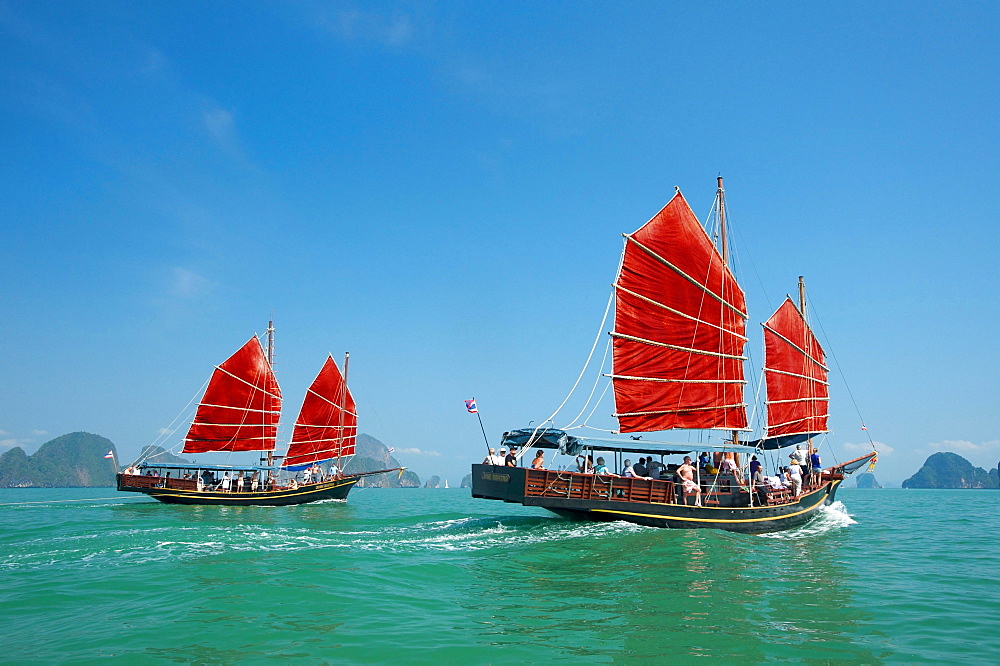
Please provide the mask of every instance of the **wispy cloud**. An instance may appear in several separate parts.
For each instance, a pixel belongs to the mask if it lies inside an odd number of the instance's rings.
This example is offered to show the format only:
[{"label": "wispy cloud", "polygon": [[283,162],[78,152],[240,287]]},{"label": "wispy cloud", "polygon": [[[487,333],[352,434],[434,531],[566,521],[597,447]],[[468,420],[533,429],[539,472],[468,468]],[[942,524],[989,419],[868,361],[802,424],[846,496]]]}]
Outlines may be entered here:
[{"label": "wispy cloud", "polygon": [[415,22],[409,14],[400,11],[384,12],[361,11],[355,8],[343,8],[332,11],[321,19],[321,25],[327,32],[344,41],[353,42],[373,42],[392,47],[406,46],[415,40],[417,33]]},{"label": "wispy cloud", "polygon": [[396,453],[404,453],[413,455],[434,456],[441,456],[442,454],[437,451],[429,451],[423,450],[419,448],[404,448],[400,449],[397,449]]},{"label": "wispy cloud", "polygon": [[168,287],[169,294],[174,297],[186,300],[194,299],[211,292],[215,286],[214,282],[190,270],[179,267],[174,267],[171,272],[171,278]]},{"label": "wispy cloud", "polygon": [[202,115],[203,124],[216,143],[227,152],[238,155],[240,151],[238,138],[232,113],[217,106],[203,110]]}]

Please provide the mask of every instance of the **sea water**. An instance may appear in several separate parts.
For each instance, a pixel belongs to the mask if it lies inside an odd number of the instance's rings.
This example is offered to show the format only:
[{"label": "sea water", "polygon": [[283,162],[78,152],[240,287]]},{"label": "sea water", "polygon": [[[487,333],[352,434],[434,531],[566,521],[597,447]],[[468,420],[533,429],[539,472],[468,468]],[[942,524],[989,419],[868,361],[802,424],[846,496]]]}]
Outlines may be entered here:
[{"label": "sea water", "polygon": [[841,490],[836,503],[810,523],[793,531],[753,536],[709,530],[663,530],[624,523],[573,522],[537,509],[471,498],[468,489],[355,489],[348,500],[289,507],[202,507],[162,505],[144,496],[119,494],[110,489],[12,489],[0,491],[0,660],[7,662],[422,662],[480,663],[739,660],[810,662],[1000,662],[1000,548],[1000,491]]}]

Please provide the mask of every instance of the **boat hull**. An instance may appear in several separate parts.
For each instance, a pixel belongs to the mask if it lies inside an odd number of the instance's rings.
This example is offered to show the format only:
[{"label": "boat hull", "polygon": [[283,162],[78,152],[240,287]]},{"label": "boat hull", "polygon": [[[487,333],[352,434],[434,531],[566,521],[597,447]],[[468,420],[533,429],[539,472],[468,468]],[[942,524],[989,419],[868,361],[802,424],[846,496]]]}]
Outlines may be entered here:
[{"label": "boat hull", "polygon": [[161,502],[173,504],[228,506],[282,506],[295,505],[324,500],[345,500],[353,487],[362,476],[349,476],[325,482],[275,490],[251,492],[232,492],[203,490],[158,486],[148,483],[153,477],[137,477],[117,474],[117,490],[127,492],[137,492],[146,494]]},{"label": "boat hull", "polygon": [[[599,492],[587,492],[586,486],[581,490],[559,490],[564,496],[555,496],[539,486],[540,474],[534,470],[486,465],[472,465],[472,497],[498,500],[543,508],[568,518],[596,521],[626,521],[652,527],[680,529],[708,528],[743,533],[761,533],[785,530],[805,524],[815,516],[823,506],[832,503],[842,478],[831,478],[797,498],[781,504],[748,506],[694,506],[682,502],[694,500],[655,501],[655,497],[645,501],[632,501],[637,489],[652,488],[654,497],[656,484],[662,484],[667,491],[672,483],[601,477]],[[566,478],[586,483],[592,475],[566,474]],[[614,489],[615,480],[628,489],[623,492]]]}]

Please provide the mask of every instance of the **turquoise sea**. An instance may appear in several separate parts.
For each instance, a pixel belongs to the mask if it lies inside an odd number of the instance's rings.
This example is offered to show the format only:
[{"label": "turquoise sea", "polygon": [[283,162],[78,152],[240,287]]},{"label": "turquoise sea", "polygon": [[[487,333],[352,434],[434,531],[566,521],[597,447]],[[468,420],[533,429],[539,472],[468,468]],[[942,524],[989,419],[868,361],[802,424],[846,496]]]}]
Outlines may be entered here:
[{"label": "turquoise sea", "polygon": [[356,489],[347,501],[280,508],[175,507],[106,489],[11,489],[0,491],[0,660],[6,662],[229,663],[459,662],[468,663],[646,661],[680,663],[709,660],[892,663],[934,662],[997,663],[1000,659],[1000,491],[841,490],[836,504],[803,529],[753,537],[710,531],[669,531],[616,523],[574,523],[540,510],[471,498],[468,490]]}]

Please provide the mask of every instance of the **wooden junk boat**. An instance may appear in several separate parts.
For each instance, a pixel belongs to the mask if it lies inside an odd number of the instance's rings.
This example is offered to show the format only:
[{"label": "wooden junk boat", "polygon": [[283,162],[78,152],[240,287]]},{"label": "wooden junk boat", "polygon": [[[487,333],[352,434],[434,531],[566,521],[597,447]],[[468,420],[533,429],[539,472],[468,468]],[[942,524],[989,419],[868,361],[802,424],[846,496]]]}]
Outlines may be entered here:
[{"label": "wooden junk boat", "polygon": [[[266,354],[256,335],[214,370],[184,441],[183,453],[196,454],[212,452],[261,452],[260,464],[238,465],[156,462],[156,456],[134,463],[117,476],[117,490],[144,493],[164,503],[237,506],[252,505],[275,506],[299,504],[330,499],[343,500],[362,476],[402,470],[398,468],[351,474],[342,471],[355,452],[357,429],[356,405],[346,381],[349,356],[345,356],[343,376],[330,355],[306,393],[285,456],[274,456],[282,398],[272,367],[274,326],[269,323],[267,334],[268,346]],[[313,471],[300,482],[296,473],[303,470]]]},{"label": "wooden junk boat", "polygon": [[[828,372],[823,351],[806,320],[805,291],[800,277],[798,305],[789,296],[763,326],[768,424],[763,438],[742,442],[740,435],[748,430],[747,406],[743,394],[747,311],[743,292],[727,265],[725,192],[720,177],[713,212],[718,223],[720,245],[717,249],[679,190],[667,205],[634,234],[625,234],[625,246],[614,287],[615,321],[611,336],[613,367],[610,377],[615,396],[618,433],[645,433],[675,429],[720,430],[729,435],[719,444],[657,442],[634,436],[627,440],[577,437],[564,430],[541,426],[505,433],[502,445],[526,453],[530,448],[554,449],[565,455],[587,456],[605,452],[618,463],[627,455],[663,456],[712,452],[711,466],[696,465],[694,482],[700,490],[700,507],[693,487],[686,495],[676,464],[663,466],[657,479],[588,473],[583,463],[580,472],[482,464],[472,465],[472,496],[541,507],[565,516],[593,520],[623,520],[649,526],[675,528],[713,528],[753,534],[801,526],[832,501],[846,475],[876,460],[876,451],[812,475],[803,470],[800,495],[776,483],[752,483],[747,464],[751,455],[763,456],[797,445],[813,452],[813,438],[828,432]],[[735,461],[729,471],[721,472],[724,457]]]}]

